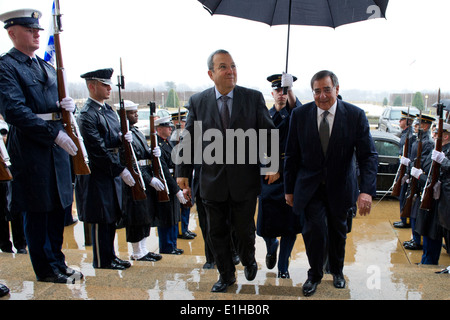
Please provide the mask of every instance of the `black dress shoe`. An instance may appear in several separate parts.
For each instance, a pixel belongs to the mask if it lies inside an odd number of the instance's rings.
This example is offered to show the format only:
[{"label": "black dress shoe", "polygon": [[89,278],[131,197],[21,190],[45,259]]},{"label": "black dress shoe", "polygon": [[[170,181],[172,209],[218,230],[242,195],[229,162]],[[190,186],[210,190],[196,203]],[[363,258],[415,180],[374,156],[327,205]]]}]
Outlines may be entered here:
[{"label": "black dress shoe", "polygon": [[290,275],[288,271],[284,272],[280,272],[279,270],[278,274],[278,278],[289,279],[290,277]]},{"label": "black dress shoe", "polygon": [[178,238],[183,239],[191,240],[195,238],[195,236],[187,232],[186,232],[182,234],[177,236]]},{"label": "black dress shoe", "polygon": [[6,296],[10,291],[8,287],[2,284],[0,284],[0,297]]},{"label": "black dress shoe", "polygon": [[412,226],[409,224],[407,224],[402,221],[397,221],[399,222],[394,222],[393,225],[395,228],[409,228]]},{"label": "black dress shoe", "polygon": [[37,281],[44,282],[48,282],[66,284],[73,284],[75,283],[75,279],[61,273],[58,273],[44,277],[37,277]]},{"label": "black dress shoe", "polygon": [[333,274],[333,284],[335,288],[345,288],[345,283],[346,283],[343,275],[341,274]]},{"label": "black dress shoe", "polygon": [[410,250],[421,250],[423,248],[422,245],[418,244],[414,241],[413,240],[409,242],[405,242],[404,244],[404,248]]},{"label": "black dress shoe", "polygon": [[227,288],[233,284],[234,284],[236,280],[234,277],[228,280],[223,280],[221,276],[218,281],[214,284],[211,290],[211,292],[226,292]]},{"label": "black dress shoe", "polygon": [[125,270],[126,268],[126,267],[114,261],[112,261],[109,265],[103,266],[97,267],[99,266],[94,266],[95,269],[106,269],[121,270]]},{"label": "black dress shoe", "polygon": [[203,266],[202,268],[205,269],[214,269],[215,265],[214,262],[206,262]]},{"label": "black dress shoe", "polygon": [[248,266],[245,266],[244,270],[244,274],[247,280],[250,281],[254,280],[256,276],[258,268],[256,262],[254,262],[254,263]]},{"label": "black dress shoe", "polygon": [[117,257],[116,257],[112,260],[117,264],[121,265],[126,268],[127,268],[131,267],[131,263],[128,261],[123,260]]},{"label": "black dress shoe", "polygon": [[79,280],[83,278],[83,274],[81,272],[74,269],[66,266],[65,268],[60,268],[61,273],[69,277],[70,277],[75,280]]},{"label": "black dress shoe", "polygon": [[303,284],[302,290],[305,297],[306,296],[312,296],[315,292],[319,283],[322,281],[318,280],[320,281],[313,281],[309,279]]},{"label": "black dress shoe", "polygon": [[160,253],[171,254],[176,255],[180,255],[184,253],[184,251],[185,250],[176,248],[171,251],[169,252],[162,252]]},{"label": "black dress shoe", "polygon": [[24,248],[20,248],[22,249],[17,249],[17,253],[20,254],[27,254],[28,253],[26,249]]},{"label": "black dress shoe", "polygon": [[197,234],[189,230],[188,229],[187,233],[195,237],[197,236]]},{"label": "black dress shoe", "polygon": [[146,256],[149,256],[154,259],[156,260],[154,261],[158,261],[162,259],[162,255],[158,254],[159,253],[150,252],[146,254],[148,255]]}]

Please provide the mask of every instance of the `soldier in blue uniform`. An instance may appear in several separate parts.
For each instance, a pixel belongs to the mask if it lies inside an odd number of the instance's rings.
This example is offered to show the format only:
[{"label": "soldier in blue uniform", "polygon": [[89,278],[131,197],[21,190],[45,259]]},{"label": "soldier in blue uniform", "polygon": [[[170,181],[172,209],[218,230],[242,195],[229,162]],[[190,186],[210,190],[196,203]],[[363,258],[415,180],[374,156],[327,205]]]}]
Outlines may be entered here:
[{"label": "soldier in blue uniform", "polygon": [[[415,137],[413,130],[412,125],[416,116],[403,111],[401,113],[401,119],[399,120],[399,124],[402,129],[401,136],[400,135],[399,156],[403,156],[403,151],[407,137],[409,143],[408,150],[411,150]],[[400,192],[399,197],[400,213],[402,212],[408,185],[407,183],[402,183]],[[405,218],[401,217],[399,221],[394,222],[393,225],[396,228],[410,228],[410,218]],[[398,179],[407,179],[402,177],[398,177]]]},{"label": "soldier in blue uniform", "polygon": [[[421,160],[420,158],[421,169],[424,169],[424,165],[428,156],[430,155],[434,148],[434,142],[431,136],[430,128],[432,123],[435,121],[435,118],[427,115],[422,115],[421,119],[421,123],[419,123],[420,128],[423,132],[421,138],[422,145]],[[420,204],[420,197],[417,197],[414,201],[412,207],[410,217],[412,232],[412,239],[403,243],[404,249],[415,250],[422,250],[421,237],[415,230],[415,224]],[[413,143],[408,158],[401,156],[401,162],[409,166],[408,171],[410,177],[411,175],[411,170],[418,155],[419,135]],[[410,186],[408,183],[408,191],[406,197],[407,198],[410,192]],[[423,188],[419,183],[418,188]],[[419,115],[415,116],[419,119]]]},{"label": "soldier in blue uniform", "polygon": [[[280,247],[278,266],[278,278],[290,278],[288,270],[289,258],[295,242],[297,234],[301,232],[301,222],[299,216],[294,215],[290,206],[286,204],[284,193],[283,174],[284,154],[285,146],[289,128],[290,115],[293,109],[302,105],[299,100],[295,96],[292,90],[292,83],[298,79],[289,74],[274,74],[266,79],[271,82],[272,90],[272,95],[275,101],[274,105],[269,111],[271,117],[276,127],[279,131],[279,162],[280,166],[279,171],[271,175],[262,176],[262,190],[259,198],[257,228],[257,235],[263,237],[266,243],[267,248],[266,261],[266,266],[270,269],[274,268],[277,261],[277,251],[279,245]],[[283,94],[283,86],[288,87],[287,94]],[[277,237],[281,237],[280,244]]]},{"label": "soldier in blue uniform", "polygon": [[34,54],[39,48],[40,31],[43,30],[39,24],[40,12],[36,10],[22,9],[1,14],[0,18],[13,44],[13,49],[0,57],[0,111],[10,128],[7,145],[12,164],[10,169],[13,175],[12,188],[11,211],[22,212],[24,216],[24,230],[32,264],[38,281],[61,283],[73,283],[76,278],[81,278],[82,274],[68,267],[65,262],[65,257],[62,251],[65,209],[72,204],[73,198],[71,172],[69,155],[75,155],[78,150],[64,129],[61,119],[61,107],[72,113],[76,106],[69,96],[59,103],[56,72],[53,67]]},{"label": "soldier in blue uniform", "polygon": [[171,153],[174,146],[173,142],[169,140],[173,126],[170,115],[155,120],[155,125],[157,132],[157,143],[161,150],[161,160],[167,167],[169,171],[169,174],[165,176],[169,191],[169,195],[170,201],[165,203],[158,203],[158,209],[160,213],[157,221],[159,240],[160,253],[173,254],[178,255],[184,252],[181,248],[177,248],[178,226],[180,219],[180,203],[184,205],[187,201],[184,196],[182,191],[178,186],[174,176],[175,165],[172,160]]},{"label": "soldier in blue uniform", "polygon": [[131,266],[131,262],[122,260],[116,256],[114,248],[114,241],[116,229],[116,225],[122,217],[122,183],[132,186],[136,183],[127,168],[120,162],[119,149],[122,145],[122,139],[132,142],[132,136],[130,131],[122,137],[119,119],[117,113],[105,101],[109,99],[111,91],[113,69],[102,69],[82,74],[81,78],[85,79],[89,92],[89,98],[78,116],[78,122],[81,134],[84,140],[90,163],[91,174],[77,176],[75,188],[77,206],[81,221],[92,224],[93,267],[97,268],[122,270]]}]

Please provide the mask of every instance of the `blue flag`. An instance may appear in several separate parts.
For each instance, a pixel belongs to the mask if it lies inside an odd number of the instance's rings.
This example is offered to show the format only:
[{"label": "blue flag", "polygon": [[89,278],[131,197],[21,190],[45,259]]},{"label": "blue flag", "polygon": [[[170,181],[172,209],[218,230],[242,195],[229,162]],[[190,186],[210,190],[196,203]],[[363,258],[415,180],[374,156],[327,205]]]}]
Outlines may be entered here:
[{"label": "blue flag", "polygon": [[52,64],[53,66],[55,63],[55,57],[54,36],[54,25],[53,21],[55,12],[55,4],[53,0],[52,15],[49,31],[49,39],[46,50],[44,56],[44,60]]}]

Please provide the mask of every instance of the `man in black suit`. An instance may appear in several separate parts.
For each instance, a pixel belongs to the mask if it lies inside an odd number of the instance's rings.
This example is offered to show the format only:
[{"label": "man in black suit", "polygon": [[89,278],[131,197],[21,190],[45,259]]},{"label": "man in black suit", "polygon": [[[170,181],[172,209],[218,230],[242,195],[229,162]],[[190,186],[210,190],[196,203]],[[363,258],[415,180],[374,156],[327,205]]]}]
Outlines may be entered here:
[{"label": "man in black suit", "polygon": [[[337,77],[331,71],[320,71],[311,79],[314,101],[292,111],[285,157],[285,169],[284,173],[285,183],[286,202],[293,207],[295,213],[304,216],[303,236],[310,267],[307,280],[303,286],[303,294],[308,297],[314,293],[323,276],[323,263],[326,253],[324,249],[328,241],[328,255],[334,286],[338,288],[345,288],[345,280],[342,272],[344,263],[346,235],[347,231],[347,212],[357,203],[361,215],[369,214],[373,196],[376,192],[377,154],[364,111],[353,105],[338,99],[339,85]],[[358,186],[355,158],[358,164],[360,181]]]},{"label": "man in black suit", "polygon": [[[183,190],[188,188],[188,178],[193,170],[194,162],[199,163],[198,155],[201,155],[200,190],[208,220],[209,234],[215,259],[220,275],[219,279],[212,288],[212,292],[224,292],[235,280],[235,266],[233,262],[230,235],[230,227],[234,230],[238,243],[236,244],[241,261],[245,268],[244,272],[247,280],[253,280],[258,272],[255,257],[255,226],[254,219],[257,196],[261,191],[259,161],[254,161],[258,154],[250,148],[258,146],[258,141],[248,142],[251,138],[246,138],[245,150],[234,143],[239,130],[250,135],[256,133],[253,137],[259,140],[261,129],[275,129],[262,94],[258,91],[236,86],[237,75],[236,66],[230,54],[224,50],[216,50],[208,59],[208,73],[215,86],[191,97],[189,103],[189,115],[180,145],[184,155],[190,151],[192,156],[179,161],[178,183]],[[239,136],[236,140],[244,140]]]}]

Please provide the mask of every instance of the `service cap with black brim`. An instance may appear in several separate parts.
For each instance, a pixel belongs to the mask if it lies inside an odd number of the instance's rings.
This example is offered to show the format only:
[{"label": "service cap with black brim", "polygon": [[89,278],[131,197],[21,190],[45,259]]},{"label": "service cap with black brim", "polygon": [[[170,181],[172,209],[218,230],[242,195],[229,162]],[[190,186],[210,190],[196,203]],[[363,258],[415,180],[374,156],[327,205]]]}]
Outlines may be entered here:
[{"label": "service cap with black brim", "polygon": [[[271,84],[272,88],[277,89],[282,88],[281,83],[282,74],[275,74],[268,77],[267,76],[267,81],[271,82]],[[297,79],[297,77],[293,76],[293,81],[295,82]]]},{"label": "service cap with black brim", "polygon": [[31,9],[27,8],[25,9],[19,9],[0,14],[0,21],[5,22],[4,28],[7,29],[10,27],[17,25],[35,29],[44,30],[39,24],[39,20],[43,14],[39,10]]},{"label": "service cap with black brim", "polygon": [[80,77],[86,80],[95,80],[108,85],[113,85],[111,78],[114,71],[112,68],[107,68],[105,69],[101,69],[89,72],[86,73],[81,75]]}]

